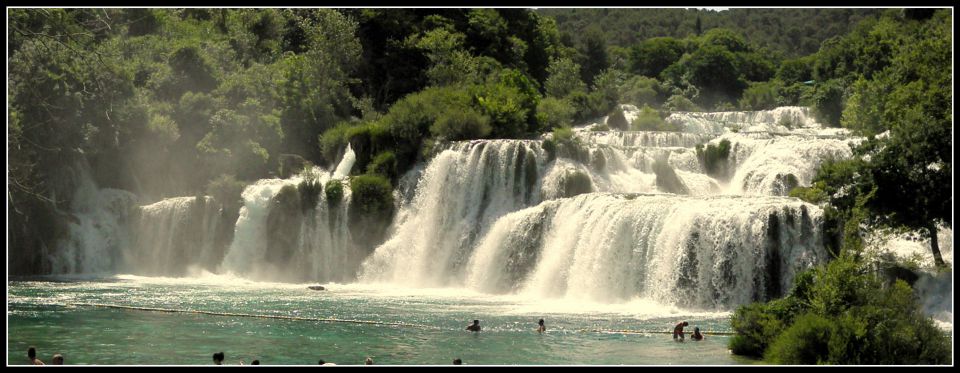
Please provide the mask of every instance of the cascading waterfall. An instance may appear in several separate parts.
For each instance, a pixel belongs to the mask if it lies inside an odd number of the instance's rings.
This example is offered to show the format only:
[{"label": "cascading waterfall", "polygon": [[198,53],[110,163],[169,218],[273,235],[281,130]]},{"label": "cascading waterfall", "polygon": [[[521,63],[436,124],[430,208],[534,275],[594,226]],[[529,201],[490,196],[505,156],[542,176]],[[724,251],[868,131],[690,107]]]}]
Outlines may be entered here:
[{"label": "cascading waterfall", "polygon": [[342,181],[352,168],[356,158],[349,146],[343,159],[332,174],[316,168],[309,172],[286,179],[270,179],[260,180],[246,188],[242,195],[244,203],[237,221],[233,240],[223,261],[220,271],[258,280],[303,282],[308,281],[348,281],[354,277],[361,258],[354,251],[348,224],[349,187],[343,187],[343,199],[339,201],[329,201],[322,188],[335,181]]},{"label": "cascading waterfall", "polygon": [[[494,140],[457,143],[433,158],[419,174],[414,198],[405,200],[395,234],[362,264],[360,280],[422,287],[461,286],[488,293],[515,293],[538,297],[565,297],[615,303],[642,297],[666,304],[712,309],[728,309],[739,304],[782,296],[790,287],[796,272],[826,259],[821,230],[823,220],[821,208],[786,196],[792,186],[808,186],[821,161],[851,156],[846,132],[821,129],[806,108],[787,107],[764,112],[678,113],[667,119],[683,123],[685,133],[592,131],[589,126],[575,129],[575,143],[565,143],[554,156],[542,151],[542,141]],[[717,145],[725,139],[731,143],[729,155],[719,161],[726,165],[727,175],[708,174],[696,145]]]},{"label": "cascading waterfall", "polygon": [[223,249],[217,246],[217,231],[220,224],[220,208],[211,197],[178,197],[163,200],[149,205],[139,207],[139,212],[133,231],[135,242],[124,254],[125,270],[134,273],[153,275],[182,276],[192,267],[213,271],[223,258]]},{"label": "cascading waterfall", "polygon": [[682,112],[674,113],[667,117],[666,121],[680,124],[683,128],[683,132],[699,134],[719,134],[730,131],[741,132],[786,133],[816,133],[822,130],[807,107],[779,107],[773,110],[757,111],[704,112]]},{"label": "cascading waterfall", "polygon": [[778,197],[753,197],[723,196],[695,198],[666,195],[619,195],[594,193],[553,201],[507,215],[494,226],[472,255],[465,285],[480,291],[495,293],[518,291],[537,297],[568,297],[606,302],[622,301],[637,297],[652,299],[667,304],[712,308],[720,308],[780,296],[788,289],[796,272],[826,258],[819,230],[823,214],[818,207],[793,199]]},{"label": "cascading waterfall", "polygon": [[540,199],[539,181],[544,169],[544,154],[539,142],[524,140],[463,141],[455,144],[434,157],[418,182],[412,203],[403,207],[400,213],[404,220],[392,238],[378,248],[362,267],[361,278],[367,280],[395,282],[415,286],[449,286],[449,274],[461,270],[472,246],[498,218],[507,213],[538,203]]},{"label": "cascading waterfall", "polygon": [[[395,193],[398,208],[387,240],[369,254],[351,239],[349,175],[356,158],[350,146],[333,172],[316,168],[287,179],[261,179],[242,191],[243,205],[235,222],[222,220],[219,204],[208,197],[176,197],[136,208],[131,194],[87,185],[80,188],[73,211],[72,235],[59,252],[60,273],[124,270],[142,274],[182,276],[195,268],[265,281],[379,282],[418,287],[467,287],[481,292],[622,302],[638,298],[687,307],[725,310],[742,303],[778,297],[788,290],[796,271],[825,260],[819,207],[785,196],[791,187],[809,185],[818,165],[826,159],[850,157],[849,142],[859,141],[841,130],[820,128],[806,108],[787,107],[764,112],[674,113],[667,120],[681,123],[685,132],[619,131],[591,131],[589,126],[575,129],[575,139],[547,152],[543,140],[479,140],[450,143],[427,163],[416,166],[399,180]],[[707,172],[707,162],[696,146],[718,146],[722,140],[730,141],[730,153],[718,161],[724,173]],[[342,197],[331,202],[323,189],[335,181],[342,183]],[[222,228],[234,231],[230,243],[216,238]],[[636,108],[624,105],[628,120],[636,116]]]},{"label": "cascading waterfall", "polygon": [[731,169],[737,169],[731,180],[728,193],[733,194],[768,195],[787,195],[792,187],[810,185],[819,165],[827,159],[845,159],[852,155],[850,140],[813,138],[801,135],[780,136],[763,134],[743,134],[731,133],[710,141],[715,144],[728,139],[733,145],[731,158]]},{"label": "cascading waterfall", "polygon": [[130,214],[134,207],[137,199],[135,195],[126,191],[108,188],[99,189],[90,175],[87,164],[77,167],[77,189],[73,196],[70,209],[66,214],[70,217],[68,224],[68,237],[59,243],[57,250],[48,257],[53,274],[100,273],[116,270],[118,258],[123,248],[129,246],[129,236],[125,228]]}]

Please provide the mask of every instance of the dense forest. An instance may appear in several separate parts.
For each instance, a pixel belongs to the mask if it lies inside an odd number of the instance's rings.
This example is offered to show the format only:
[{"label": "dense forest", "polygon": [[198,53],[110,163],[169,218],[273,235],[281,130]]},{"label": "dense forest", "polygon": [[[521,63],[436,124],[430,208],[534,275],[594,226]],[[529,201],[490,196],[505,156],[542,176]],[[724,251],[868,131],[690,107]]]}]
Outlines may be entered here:
[{"label": "dense forest", "polygon": [[712,28],[726,28],[744,35],[747,41],[781,55],[785,58],[797,58],[817,52],[823,40],[846,34],[861,20],[878,16],[884,10],[863,8],[853,9],[827,8],[823,9],[801,8],[792,9],[758,8],[733,8],[723,11],[700,9],[569,9],[547,8],[537,10],[540,14],[553,17],[556,21],[562,37],[574,43],[581,43],[598,32],[609,46],[619,49],[628,49],[645,40],[656,37],[684,38],[701,35]]},{"label": "dense forest", "polygon": [[[864,233],[876,227],[904,227],[932,234],[931,251],[938,265],[943,266],[936,240],[936,224],[952,224],[952,14],[950,9],[734,9],[722,12],[678,9],[83,9],[10,9],[8,21],[8,225],[11,273],[46,273],[42,257],[64,233],[81,163],[87,163],[99,187],[129,190],[146,203],[173,196],[210,195],[235,217],[243,187],[261,178],[290,176],[309,164],[332,168],[350,145],[357,157],[350,185],[361,220],[368,223],[393,213],[392,193],[401,176],[446,141],[491,138],[535,138],[552,131],[543,147],[572,146],[570,126],[611,114],[610,126],[625,130],[678,130],[663,120],[672,111],[762,110],[787,105],[812,106],[823,124],[847,128],[868,138],[851,159],[824,163],[812,187],[795,189],[792,195],[826,207],[833,239],[828,245],[838,257],[857,256]],[[866,313],[871,319],[848,320],[850,308],[815,308],[804,325],[868,325],[887,316]],[[775,361],[809,363],[809,356],[790,356],[767,330],[748,347],[733,350],[760,356],[769,344],[779,349]],[[895,344],[861,344],[861,363],[885,362]],[[772,318],[786,327],[808,310],[797,306]],[[641,115],[632,123],[625,122],[617,104],[641,106]],[[924,350],[928,361],[941,362],[941,351]],[[888,338],[889,334],[863,335],[844,329],[862,338]],[[818,355],[812,363],[836,361]],[[878,307],[873,297],[861,307]]]}]

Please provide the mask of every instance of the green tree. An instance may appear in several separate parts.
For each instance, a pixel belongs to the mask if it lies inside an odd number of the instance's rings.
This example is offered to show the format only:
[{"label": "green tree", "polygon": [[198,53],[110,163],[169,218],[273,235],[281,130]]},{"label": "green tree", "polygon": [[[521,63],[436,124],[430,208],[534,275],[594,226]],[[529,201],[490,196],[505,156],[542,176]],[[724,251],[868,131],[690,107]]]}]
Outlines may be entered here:
[{"label": "green tree", "polygon": [[662,71],[672,64],[678,61],[684,52],[684,46],[682,42],[674,38],[666,37],[646,39],[630,49],[630,58],[631,70],[633,73],[649,77],[658,77]]},{"label": "green tree", "polygon": [[554,97],[561,98],[565,97],[574,92],[586,92],[586,86],[580,78],[579,71],[581,67],[572,60],[568,58],[560,58],[552,61],[547,69],[548,77],[545,83],[546,95]]},{"label": "green tree", "polygon": [[609,67],[609,60],[605,36],[599,28],[598,27],[588,28],[584,37],[581,52],[583,57],[581,61],[581,79],[589,86],[593,86],[595,77],[605,70]]}]

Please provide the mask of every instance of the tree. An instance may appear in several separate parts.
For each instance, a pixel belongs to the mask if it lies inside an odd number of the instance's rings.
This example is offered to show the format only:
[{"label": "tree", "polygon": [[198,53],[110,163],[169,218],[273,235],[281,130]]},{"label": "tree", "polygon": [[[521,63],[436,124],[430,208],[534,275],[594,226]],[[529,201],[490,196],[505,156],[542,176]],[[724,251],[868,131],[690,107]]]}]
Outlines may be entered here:
[{"label": "tree", "polygon": [[733,53],[721,47],[709,45],[699,49],[690,55],[689,60],[679,62],[683,66],[690,83],[701,89],[700,104],[704,106],[712,106],[721,101],[736,100],[740,97],[742,90],[746,87],[746,83],[741,79],[736,66],[736,58]]},{"label": "tree", "polygon": [[[862,76],[853,87],[852,103],[844,111],[845,123],[856,131],[867,134],[888,130],[888,135],[882,138],[871,136],[854,150],[855,159],[838,163],[844,167],[828,166],[821,170],[816,179],[825,181],[833,204],[845,212],[860,206],[871,213],[873,225],[901,227],[925,230],[930,239],[931,251],[938,267],[946,266],[939,251],[936,226],[938,222],[952,223],[951,163],[952,131],[950,32],[947,12],[940,12],[919,28],[904,28],[906,35],[892,38],[905,37],[907,41],[890,59],[890,65],[871,79]],[[839,174],[836,169],[848,170]]]},{"label": "tree", "polygon": [[609,61],[607,53],[606,39],[602,31],[597,27],[587,29],[581,52],[583,57],[582,60],[581,78],[589,86],[593,85],[594,79],[602,71],[609,67]]},{"label": "tree", "polygon": [[574,92],[580,91],[582,92],[586,91],[586,85],[581,81],[579,71],[581,67],[572,60],[568,58],[561,58],[552,61],[547,70],[548,77],[545,83],[546,95],[554,97],[561,98],[565,97]]},{"label": "tree", "polygon": [[649,77],[657,77],[666,68],[680,59],[684,52],[684,48],[681,41],[670,37],[659,37],[645,40],[630,49],[630,59],[631,71],[636,74],[643,75]]}]

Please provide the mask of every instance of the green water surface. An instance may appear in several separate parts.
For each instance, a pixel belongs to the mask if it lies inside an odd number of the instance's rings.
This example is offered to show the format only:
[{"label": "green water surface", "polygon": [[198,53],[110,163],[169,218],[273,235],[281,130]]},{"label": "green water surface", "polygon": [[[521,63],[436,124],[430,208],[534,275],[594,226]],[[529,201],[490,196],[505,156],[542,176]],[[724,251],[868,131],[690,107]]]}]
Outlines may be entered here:
[{"label": "green water surface", "polygon": [[[110,276],[98,278],[47,278],[11,279],[8,284],[8,364],[27,364],[26,347],[36,345],[40,359],[48,363],[53,353],[63,353],[67,364],[199,365],[212,364],[212,353],[223,350],[227,364],[249,363],[257,358],[265,365],[316,365],[320,359],[340,365],[362,364],[367,356],[379,365],[427,365],[448,364],[460,357],[466,365],[714,365],[757,363],[728,352],[728,335],[708,335],[704,341],[676,343],[667,332],[681,319],[706,331],[729,332],[729,312],[687,311],[640,302],[605,305],[575,300],[542,300],[535,297],[484,295],[456,289],[401,289],[373,286],[327,284],[328,291],[311,291],[303,284],[258,283],[228,278],[180,279]],[[463,330],[472,319],[480,319],[483,331],[476,333]],[[548,330],[543,335],[535,331],[538,319],[545,318]],[[106,305],[171,310],[176,312],[102,307]],[[382,324],[353,323],[348,319]]]}]

